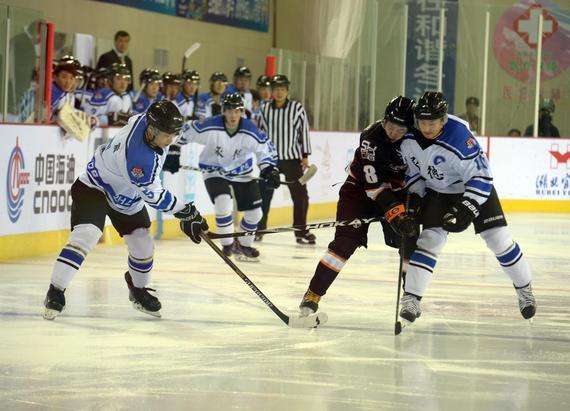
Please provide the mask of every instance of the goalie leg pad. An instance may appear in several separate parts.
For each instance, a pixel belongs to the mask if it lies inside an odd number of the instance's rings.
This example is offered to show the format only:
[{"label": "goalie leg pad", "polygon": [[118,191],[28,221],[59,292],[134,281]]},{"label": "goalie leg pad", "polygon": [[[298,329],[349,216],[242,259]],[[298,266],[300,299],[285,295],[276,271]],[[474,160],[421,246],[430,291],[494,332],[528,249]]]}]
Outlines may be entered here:
[{"label": "goalie leg pad", "polygon": [[135,287],[142,288],[149,284],[153,265],[154,244],[148,228],[138,228],[129,234],[124,236],[129,252],[128,263],[129,272],[132,278],[133,283]]}]

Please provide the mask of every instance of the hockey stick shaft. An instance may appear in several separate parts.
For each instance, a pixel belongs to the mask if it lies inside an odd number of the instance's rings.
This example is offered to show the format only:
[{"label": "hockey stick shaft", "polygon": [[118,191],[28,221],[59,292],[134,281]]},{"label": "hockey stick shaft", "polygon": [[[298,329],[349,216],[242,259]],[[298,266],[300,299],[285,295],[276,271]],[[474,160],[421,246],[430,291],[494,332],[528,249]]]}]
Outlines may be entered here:
[{"label": "hockey stick shaft", "polygon": [[[241,176],[239,175],[221,170],[212,170],[204,169],[196,167],[188,166],[181,166],[181,169],[200,172],[204,174],[217,174],[225,176],[236,177]],[[312,165],[305,174],[299,180],[295,181],[281,181],[280,184],[290,185],[299,184],[305,185],[308,180],[313,177],[316,172],[316,166]],[[265,181],[263,178],[252,176],[247,176],[255,181]]]},{"label": "hockey stick shaft", "polygon": [[200,48],[201,44],[197,42],[193,44],[185,51],[185,52],[183,56],[182,65],[182,72],[184,72],[187,60],[192,54]]},{"label": "hockey stick shaft", "polygon": [[237,266],[230,258],[226,256],[223,252],[209,237],[207,233],[203,232],[200,235],[203,240],[223,259],[225,263],[231,267],[232,269],[248,286],[285,324],[289,325],[289,317],[278,309],[265,295]]},{"label": "hockey stick shaft", "polygon": [[237,237],[252,236],[258,234],[267,234],[296,231],[303,231],[326,228],[333,228],[343,226],[351,226],[357,228],[364,224],[368,224],[374,222],[382,220],[382,217],[373,217],[371,218],[356,218],[351,220],[339,221],[333,221],[285,227],[279,227],[271,229],[267,229],[252,231],[236,232],[232,233],[220,234],[209,232],[208,235],[210,239],[233,238]]},{"label": "hockey stick shaft", "polygon": [[[395,312],[395,319],[394,334],[399,335],[402,330],[402,324],[399,318],[399,306],[400,302],[401,290],[403,278],[403,269],[405,254],[405,246],[406,238],[402,235],[400,239],[401,243],[400,244],[399,253],[400,257],[399,264],[398,276],[397,289],[397,294]],[[406,202],[405,206],[407,211],[409,208],[409,200],[410,196],[408,191],[406,198]]]}]

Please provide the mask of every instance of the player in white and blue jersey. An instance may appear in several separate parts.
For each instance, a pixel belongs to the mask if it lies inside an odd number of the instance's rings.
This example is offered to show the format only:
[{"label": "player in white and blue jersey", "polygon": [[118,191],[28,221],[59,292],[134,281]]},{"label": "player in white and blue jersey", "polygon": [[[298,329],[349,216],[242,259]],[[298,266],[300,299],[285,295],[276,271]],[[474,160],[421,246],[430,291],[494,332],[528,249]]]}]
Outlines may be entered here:
[{"label": "player in white and blue jersey", "polygon": [[[233,204],[231,188],[235,194],[238,210],[243,212],[243,217],[239,225],[243,231],[255,231],[262,216],[259,185],[251,178],[255,161],[261,171],[260,176],[265,179],[270,186],[277,188],[280,184],[276,153],[270,140],[249,120],[242,118],[244,107],[243,99],[238,92],[225,96],[223,103],[223,115],[214,116],[200,122],[196,121],[186,123],[182,129],[180,143],[182,144],[194,142],[204,146],[199,158],[199,167],[204,170],[205,186],[214,205],[218,233],[233,233]],[[253,236],[240,237],[234,244],[231,238],[221,239],[224,253],[229,256],[235,254],[236,258],[245,261],[258,261],[259,251],[252,247]]]},{"label": "player in white and blue jersey", "polygon": [[160,89],[162,84],[161,76],[157,69],[146,68],[139,74],[139,84],[142,89],[138,95],[134,94],[133,100],[136,96],[136,101],[133,101],[132,111],[135,113],[143,113],[155,102],[163,99]]},{"label": "player in white and blue jersey", "polygon": [[198,118],[196,114],[196,105],[200,83],[200,74],[195,70],[186,69],[180,76],[182,82],[181,89],[176,97],[176,104],[186,120],[194,120]]},{"label": "player in white and blue jersey", "polygon": [[127,90],[131,77],[130,72],[126,65],[116,63],[109,69],[110,83],[110,88],[99,89],[95,92],[87,105],[86,113],[96,116],[100,125],[109,125],[122,126],[126,125],[129,118],[132,114],[132,99]]},{"label": "player in white and blue jersey", "polygon": [[406,173],[407,187],[414,198],[422,197],[419,216],[423,229],[417,242],[417,248],[411,256],[407,273],[400,317],[412,322],[421,315],[420,301],[430,283],[438,257],[446,242],[448,233],[465,231],[473,222],[475,232],[485,240],[487,246],[495,255],[504,272],[509,276],[516,290],[522,316],[526,319],[532,318],[536,310],[536,304],[531,285],[531,270],[519,246],[512,238],[496,191],[488,161],[465,121],[447,113],[447,101],[441,92],[424,92],[414,110],[417,130],[405,136],[400,148],[408,168]]},{"label": "player in white and blue jersey", "polygon": [[77,82],[76,76],[81,67],[81,65],[77,59],[70,55],[66,55],[61,58],[56,65],[53,72],[54,78],[51,91],[51,98],[50,103],[51,117],[50,121],[55,122],[60,111],[66,103],[73,107],[75,106],[75,96],[74,92]]},{"label": "player in white and blue jersey", "polygon": [[198,95],[197,100],[196,115],[200,120],[217,115],[222,114],[222,104],[224,97],[227,93],[226,90],[228,81],[226,75],[222,72],[214,72],[210,77],[209,81],[210,85],[210,91]]},{"label": "player in white and blue jersey", "polygon": [[241,94],[244,99],[244,106],[245,110],[246,118],[251,119],[252,114],[253,110],[253,97],[250,88],[251,80],[252,76],[251,72],[249,68],[245,66],[240,66],[235,69],[233,79],[233,84],[229,85],[226,90],[227,93],[233,93],[237,92]]},{"label": "player in white and blue jersey", "polygon": [[153,268],[154,243],[149,230],[151,223],[145,204],[163,212],[172,214],[180,220],[181,229],[196,243],[201,242],[200,234],[209,228],[192,202],[185,204],[177,199],[173,194],[162,186],[159,176],[168,147],[172,143],[183,126],[184,120],[176,106],[167,100],[152,104],[146,113],[132,117],[126,126],[119,131],[111,141],[97,148],[85,171],[72,185],[71,233],[67,243],[60,252],[51,275],[51,282],[45,301],[44,319],[53,320],[65,307],[65,291],[88,254],[101,237],[107,215],[118,232],[124,239],[129,251],[128,268],[125,277],[130,293],[129,298],[135,308],[156,317],[160,317],[161,302],[147,291]]}]

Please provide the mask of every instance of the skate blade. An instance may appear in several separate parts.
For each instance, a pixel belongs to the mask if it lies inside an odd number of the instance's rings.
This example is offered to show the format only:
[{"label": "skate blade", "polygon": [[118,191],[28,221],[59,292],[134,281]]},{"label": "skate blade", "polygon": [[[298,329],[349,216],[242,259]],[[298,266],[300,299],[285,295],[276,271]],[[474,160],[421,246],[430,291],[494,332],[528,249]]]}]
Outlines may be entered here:
[{"label": "skate blade", "polygon": [[320,312],[315,314],[311,314],[307,316],[296,316],[294,315],[289,317],[288,326],[294,328],[316,328],[325,324],[328,320],[328,316],[325,312]]},{"label": "skate blade", "polygon": [[42,316],[43,316],[44,319],[49,320],[53,320],[62,312],[52,309],[45,308],[45,310]]},{"label": "skate blade", "polygon": [[160,311],[149,311],[143,308],[140,304],[134,303],[133,304],[133,308],[134,308],[139,311],[149,315],[157,318],[161,318],[161,316]]},{"label": "skate blade", "polygon": [[235,255],[235,259],[239,261],[246,262],[253,262],[257,263],[260,262],[259,258],[257,257],[249,257],[241,255]]}]

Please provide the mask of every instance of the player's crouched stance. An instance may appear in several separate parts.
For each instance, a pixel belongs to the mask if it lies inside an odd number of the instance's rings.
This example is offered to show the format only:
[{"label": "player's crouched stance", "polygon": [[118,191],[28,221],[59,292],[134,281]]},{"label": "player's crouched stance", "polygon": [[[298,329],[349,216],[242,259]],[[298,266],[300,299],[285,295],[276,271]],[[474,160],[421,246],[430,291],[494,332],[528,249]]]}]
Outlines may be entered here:
[{"label": "player's crouched stance", "polygon": [[487,246],[495,255],[504,272],[509,276],[516,290],[521,314],[526,319],[532,318],[536,311],[536,304],[531,285],[531,270],[518,244],[514,242],[507,228],[507,223],[493,183],[492,175],[485,155],[469,130],[467,122],[447,113],[447,102],[441,92],[425,92],[415,107],[416,130],[404,137],[400,148],[408,167],[406,172],[409,191],[423,196],[421,218],[423,230],[418,238],[416,250],[410,257],[400,315],[405,320],[412,322],[421,315],[420,301],[431,280],[438,257],[446,242],[448,233],[465,231],[473,222],[475,230],[485,241]]},{"label": "player's crouched stance", "polygon": [[68,242],[59,254],[52,273],[50,286],[46,296],[44,318],[52,321],[65,307],[65,291],[91,249],[95,246],[102,234],[106,216],[124,239],[129,252],[128,267],[125,277],[129,290],[129,298],[135,309],[160,318],[161,302],[149,292],[155,290],[145,287],[149,284],[153,265],[153,241],[149,231],[151,223],[144,203],[164,212],[174,214],[180,221],[181,228],[196,244],[201,241],[200,233],[208,229],[208,225],[192,203],[183,204],[171,193],[162,187],[159,176],[169,145],[173,143],[183,124],[184,120],[177,107],[171,102],[164,100],[151,105],[147,112],[131,118],[126,126],[108,143],[98,147],[86,170],[72,185],[71,233]]},{"label": "player's crouched stance", "polygon": [[[418,226],[407,213],[402,200],[404,196],[403,189],[406,166],[399,152],[401,140],[413,123],[413,100],[400,96],[392,100],[386,107],[384,119],[367,127],[360,136],[360,146],[356,149],[354,158],[349,169],[349,175],[340,190],[336,216],[338,221],[384,216],[382,223],[386,245],[399,249],[402,238],[405,238],[404,254],[400,256],[406,260],[413,250],[418,233]],[[334,240],[328,245],[328,249],[316,267],[315,273],[300,304],[301,317],[317,312],[320,300],[325,294],[355,250],[361,246],[366,247],[369,224],[340,226],[336,228]]]}]

